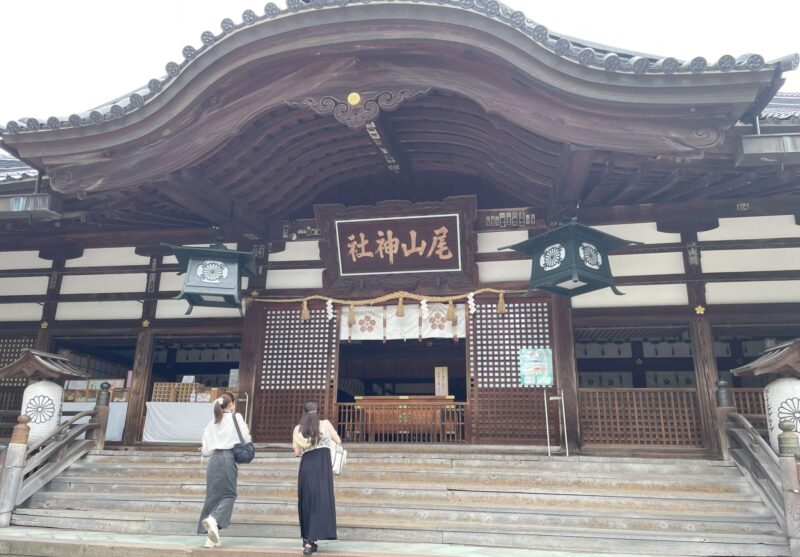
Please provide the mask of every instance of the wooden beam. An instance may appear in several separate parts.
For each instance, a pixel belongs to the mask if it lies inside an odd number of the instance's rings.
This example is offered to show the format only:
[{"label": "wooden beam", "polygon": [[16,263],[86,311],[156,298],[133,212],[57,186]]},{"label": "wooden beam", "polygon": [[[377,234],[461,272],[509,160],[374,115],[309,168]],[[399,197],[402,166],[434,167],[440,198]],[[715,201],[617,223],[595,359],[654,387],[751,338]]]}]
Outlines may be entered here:
[{"label": "wooden beam", "polygon": [[684,174],[682,169],[678,168],[668,174],[659,186],[647,192],[643,195],[637,198],[635,202],[640,203],[658,196],[663,193],[672,189],[675,184],[682,180]]},{"label": "wooden beam", "polygon": [[[45,246],[51,247],[61,245],[79,245],[85,248],[92,248],[118,246],[135,246],[145,244],[156,244],[162,242],[185,243],[203,243],[213,241],[219,233],[210,227],[170,228],[154,228],[135,230],[108,229],[88,227],[82,230],[63,230],[59,228],[54,228],[50,231],[41,233],[27,233],[23,232],[0,235],[0,251],[37,250]],[[235,239],[230,233],[226,233],[225,238],[231,240]]]},{"label": "wooden beam", "polygon": [[750,171],[739,175],[734,178],[716,183],[696,193],[693,197],[695,199],[706,199],[717,195],[723,193],[737,189],[743,186],[746,186],[755,181],[758,175],[755,171]]},{"label": "wooden beam", "polygon": [[[658,203],[601,207],[582,207],[579,212],[579,221],[587,225],[635,223],[640,222],[650,222],[674,219],[674,215],[681,215],[687,219],[694,219],[705,222],[712,218],[722,218],[756,216],[781,215],[795,212],[800,202],[800,197],[789,195],[760,198],[697,200],[684,202]],[[742,208],[740,201],[747,201],[747,208]]]},{"label": "wooden beam", "polygon": [[565,144],[556,170],[553,182],[554,198],[557,203],[566,203],[575,205],[582,197],[582,193],[587,181],[595,155],[595,149],[578,145]]},{"label": "wooden beam", "polygon": [[613,159],[609,159],[604,164],[602,170],[593,177],[589,179],[581,194],[580,203],[582,205],[590,201],[591,196],[594,190],[605,181],[608,176],[613,173],[615,167],[615,163]]},{"label": "wooden beam", "polygon": [[705,174],[696,180],[683,187],[678,191],[674,191],[666,194],[660,201],[667,201],[682,200],[693,197],[696,192],[701,191],[722,179],[722,174],[716,170]]},{"label": "wooden beam", "polygon": [[224,229],[229,229],[236,234],[247,234],[262,238],[266,237],[267,229],[265,222],[255,213],[235,200],[226,193],[218,189],[215,185],[201,177],[192,174],[185,169],[179,172],[168,175],[164,186],[158,191],[180,206],[220,226]]},{"label": "wooden beam", "polygon": [[625,196],[638,187],[643,179],[647,171],[645,168],[641,167],[630,175],[623,186],[617,191],[613,192],[604,199],[600,204],[605,204],[622,200]]}]

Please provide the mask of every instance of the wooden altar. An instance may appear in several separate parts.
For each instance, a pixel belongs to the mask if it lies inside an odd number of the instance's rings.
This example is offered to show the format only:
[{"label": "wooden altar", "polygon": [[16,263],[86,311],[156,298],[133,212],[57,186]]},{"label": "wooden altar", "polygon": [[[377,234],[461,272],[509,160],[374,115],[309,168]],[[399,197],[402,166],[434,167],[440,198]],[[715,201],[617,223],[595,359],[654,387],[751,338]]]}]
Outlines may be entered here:
[{"label": "wooden altar", "polygon": [[454,401],[454,396],[364,396],[356,397],[355,403],[339,404],[339,431],[344,440],[354,442],[426,442],[455,443],[464,442],[464,415],[466,403]]}]

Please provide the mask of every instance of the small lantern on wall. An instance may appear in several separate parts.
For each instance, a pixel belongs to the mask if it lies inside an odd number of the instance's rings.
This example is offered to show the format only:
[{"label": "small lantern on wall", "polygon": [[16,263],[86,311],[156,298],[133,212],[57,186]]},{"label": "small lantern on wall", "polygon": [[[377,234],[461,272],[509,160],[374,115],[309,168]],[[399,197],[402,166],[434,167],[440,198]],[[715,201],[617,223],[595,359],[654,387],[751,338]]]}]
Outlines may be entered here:
[{"label": "small lantern on wall", "polygon": [[608,287],[617,295],[624,294],[616,288],[610,267],[608,253],[621,247],[640,243],[622,239],[580,224],[574,220],[553,230],[511,246],[499,249],[510,249],[530,255],[532,259],[532,267],[529,290],[539,289],[565,296],[571,297]]},{"label": "small lantern on wall", "polygon": [[207,247],[192,247],[168,245],[176,256],[181,267],[179,274],[186,274],[182,290],[175,299],[185,299],[190,305],[185,315],[190,315],[194,306],[237,308],[241,309],[240,284],[242,270],[252,276],[256,276],[253,254],[249,252],[230,250],[220,243]]}]

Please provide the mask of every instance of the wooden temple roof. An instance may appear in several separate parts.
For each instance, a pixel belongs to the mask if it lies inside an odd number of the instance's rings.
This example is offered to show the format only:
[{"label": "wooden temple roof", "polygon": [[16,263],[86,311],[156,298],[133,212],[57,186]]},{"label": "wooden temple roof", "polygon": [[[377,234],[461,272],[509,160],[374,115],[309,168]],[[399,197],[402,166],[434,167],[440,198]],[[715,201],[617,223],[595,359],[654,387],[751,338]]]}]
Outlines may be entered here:
[{"label": "wooden temple roof", "polygon": [[[123,98],[91,112],[8,122],[0,131],[0,146],[46,176],[45,183],[64,200],[60,227],[99,228],[206,226],[234,220],[239,232],[264,237],[264,223],[276,218],[307,217],[314,202],[371,203],[384,199],[441,199],[452,194],[477,193],[485,207],[517,206],[602,208],[616,206],[722,200],[738,197],[798,195],[798,168],[770,165],[748,168],[735,165],[741,135],[752,134],[756,119],[783,132],[800,130],[800,100],[791,95],[773,98],[783,82],[781,72],[798,67],[797,54],[767,62],[760,55],[683,60],[615,49],[560,35],[493,0],[391,1],[290,0],[286,11],[268,3],[263,14],[246,11],[241,22],[223,20],[220,33],[204,32],[199,46],[183,48],[182,61],[167,63],[166,74]],[[0,193],[20,193],[32,183],[28,169],[16,169],[4,182],[0,165]],[[40,230],[57,224],[16,221],[6,225],[12,231]],[[345,100],[352,90],[361,94],[361,103],[353,108]]]},{"label": "wooden temple roof", "polygon": [[4,367],[0,368],[0,379],[11,377],[44,378],[56,379],[65,378],[82,378],[89,377],[86,373],[73,367],[68,358],[55,354],[43,352],[31,349],[23,349],[20,357],[15,361]]},{"label": "wooden temple roof", "polygon": [[763,352],[756,360],[746,365],[730,370],[735,376],[755,376],[769,373],[782,374],[786,374],[796,376],[800,375],[800,337],[791,341],[780,344]]}]

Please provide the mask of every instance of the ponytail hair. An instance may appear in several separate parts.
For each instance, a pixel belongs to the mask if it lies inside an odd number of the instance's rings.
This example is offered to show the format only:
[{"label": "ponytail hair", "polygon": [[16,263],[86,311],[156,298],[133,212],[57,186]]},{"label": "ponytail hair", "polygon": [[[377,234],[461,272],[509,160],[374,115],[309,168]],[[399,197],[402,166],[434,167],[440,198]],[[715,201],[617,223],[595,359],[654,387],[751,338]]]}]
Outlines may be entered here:
[{"label": "ponytail hair", "polygon": [[320,418],[317,409],[317,404],[314,402],[307,402],[305,405],[303,414],[300,423],[300,432],[303,437],[309,440],[311,446],[316,445],[320,437]]},{"label": "ponytail hair", "polygon": [[215,424],[219,424],[223,417],[223,411],[235,402],[235,397],[229,392],[225,392],[215,401],[214,410]]}]

